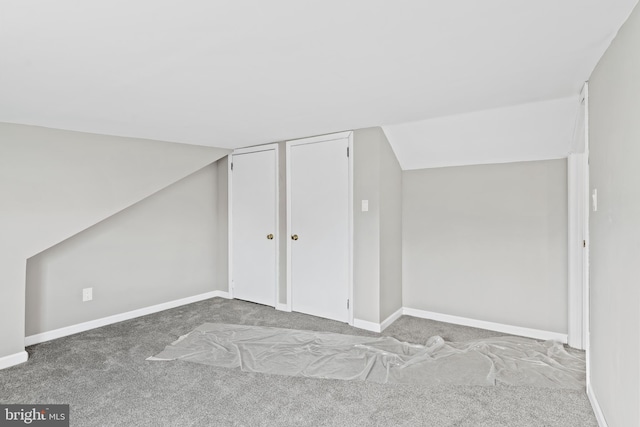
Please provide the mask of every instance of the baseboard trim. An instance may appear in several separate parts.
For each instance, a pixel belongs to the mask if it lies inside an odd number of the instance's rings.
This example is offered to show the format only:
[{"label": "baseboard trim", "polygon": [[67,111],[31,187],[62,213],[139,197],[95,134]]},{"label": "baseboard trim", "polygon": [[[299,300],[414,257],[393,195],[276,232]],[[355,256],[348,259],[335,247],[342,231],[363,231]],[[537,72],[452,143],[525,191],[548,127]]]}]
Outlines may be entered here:
[{"label": "baseboard trim", "polygon": [[605,419],[604,415],[597,399],[594,392],[591,384],[587,384],[587,395],[591,404],[595,417],[598,423],[599,427],[609,427]]},{"label": "baseboard trim", "polygon": [[403,308],[400,308],[395,312],[388,317],[381,323],[377,323],[354,318],[352,326],[357,328],[379,333],[386,329],[390,325],[396,320],[403,315]]},{"label": "baseboard trim", "polygon": [[352,326],[357,328],[366,330],[379,333],[381,332],[381,325],[378,323],[368,321],[354,318]]},{"label": "baseboard trim", "polygon": [[24,363],[28,360],[28,354],[25,350],[17,353],[1,357],[0,358],[0,370],[4,369]]},{"label": "baseboard trim", "polygon": [[288,304],[277,303],[275,307],[276,310],[287,312],[291,312],[292,311],[290,305]]},{"label": "baseboard trim", "polygon": [[172,301],[130,311],[65,327],[25,337],[25,346],[28,346],[71,335],[104,326],[139,317],[177,307],[205,300],[216,297],[230,299],[229,293],[224,291],[213,291]]},{"label": "baseboard trim", "polygon": [[403,315],[407,315],[427,319],[460,325],[495,331],[512,335],[522,336],[537,339],[559,341],[566,344],[568,338],[567,334],[564,334],[541,330],[521,327],[455,316],[422,310],[404,307],[399,309],[381,323],[377,323],[354,318],[353,326],[362,329],[374,332],[381,332]]},{"label": "baseboard trim", "polygon": [[542,340],[550,340],[559,341],[566,344],[568,336],[565,334],[516,326],[491,322],[450,315],[405,307],[402,314],[422,318],[483,329],[495,331],[512,335],[522,336]]},{"label": "baseboard trim", "polygon": [[[233,299],[230,293],[226,291],[213,291],[208,293],[202,294],[199,296],[206,295],[212,295],[212,296],[200,299],[201,300],[209,299],[211,298],[218,297],[226,299]],[[193,301],[196,302],[198,301]]]},{"label": "baseboard trim", "polygon": [[383,331],[395,321],[403,315],[404,310],[402,307],[388,317],[381,323],[380,327],[381,331]]}]

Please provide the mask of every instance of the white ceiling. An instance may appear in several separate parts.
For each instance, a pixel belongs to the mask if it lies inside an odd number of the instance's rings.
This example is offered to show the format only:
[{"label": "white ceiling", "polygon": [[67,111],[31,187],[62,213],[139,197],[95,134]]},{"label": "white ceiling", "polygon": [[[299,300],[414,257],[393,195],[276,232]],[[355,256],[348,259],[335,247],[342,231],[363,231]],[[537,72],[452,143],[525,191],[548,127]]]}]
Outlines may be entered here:
[{"label": "white ceiling", "polygon": [[385,133],[394,146],[394,151],[401,165],[404,170],[451,166],[493,163],[502,163],[562,158],[567,157],[577,124],[577,116],[579,109],[578,97],[569,97],[555,100],[524,104],[503,108],[492,109],[384,127]]},{"label": "white ceiling", "polygon": [[575,96],[638,0],[483,0],[436,1],[432,0],[216,1],[120,0],[98,1],[74,0],[2,0],[0,4],[0,121],[82,131],[233,148],[369,126],[389,125],[518,104]]}]

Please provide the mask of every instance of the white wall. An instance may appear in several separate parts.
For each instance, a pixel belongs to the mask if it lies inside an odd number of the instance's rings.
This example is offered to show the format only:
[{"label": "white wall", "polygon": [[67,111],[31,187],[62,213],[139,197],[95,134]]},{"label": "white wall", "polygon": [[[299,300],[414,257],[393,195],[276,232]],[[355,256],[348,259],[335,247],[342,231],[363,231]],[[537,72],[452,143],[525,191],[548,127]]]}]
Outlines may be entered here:
[{"label": "white wall", "polygon": [[29,126],[0,123],[0,284],[0,300],[2,304],[0,315],[0,358],[22,352],[24,348],[25,302],[25,273],[26,259],[91,226],[225,155],[229,150],[58,130]]},{"label": "white wall", "polygon": [[[402,252],[401,238],[402,218],[401,192],[402,173],[398,162],[381,128],[368,128],[354,131],[354,318],[378,324],[391,314],[402,307],[402,266],[401,262]],[[368,200],[369,210],[362,213],[361,206],[362,200]]]},{"label": "white wall", "polygon": [[578,96],[567,98],[512,106],[383,127],[404,171],[409,170],[449,166],[502,163],[564,158],[569,153],[579,108]]},{"label": "white wall", "polygon": [[567,192],[566,159],[545,161],[439,168],[403,172],[403,307],[474,319],[559,333],[567,333]]},{"label": "white wall", "polygon": [[590,370],[592,390],[609,427],[640,426],[640,165],[640,8],[637,6],[593,72],[589,87],[589,103],[590,187],[598,190],[598,212],[590,211],[590,323]]},{"label": "white wall", "polygon": [[[215,162],[122,211],[29,259],[27,265],[26,296],[26,336],[33,335],[150,306],[205,293],[217,289],[226,289],[226,283],[219,283],[219,272],[226,272],[227,266],[218,264],[218,204],[216,187],[218,167]],[[82,288],[93,287],[93,301],[82,302]]]}]

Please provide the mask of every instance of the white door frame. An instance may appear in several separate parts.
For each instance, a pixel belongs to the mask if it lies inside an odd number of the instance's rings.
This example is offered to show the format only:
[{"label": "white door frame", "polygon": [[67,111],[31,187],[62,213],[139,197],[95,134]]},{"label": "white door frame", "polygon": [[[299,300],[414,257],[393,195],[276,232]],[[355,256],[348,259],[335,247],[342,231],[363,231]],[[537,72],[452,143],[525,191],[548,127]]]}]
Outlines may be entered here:
[{"label": "white door frame", "polygon": [[585,81],[581,93],[581,100],[584,104],[585,108],[585,121],[584,125],[585,137],[584,164],[584,187],[583,191],[584,203],[584,220],[583,224],[584,230],[584,238],[586,243],[584,252],[583,275],[583,305],[584,303],[583,314],[584,318],[583,341],[586,359],[586,382],[587,390],[591,389],[590,358],[590,229],[589,225],[590,219],[591,200],[590,193],[590,174],[589,157],[590,153],[589,142],[589,82]]},{"label": "white door frame", "polygon": [[278,143],[236,149],[228,156],[228,286],[230,298],[234,298],[233,265],[233,184],[232,186],[233,175],[232,171],[233,167],[233,155],[267,151],[274,150],[275,159],[276,183],[275,193],[276,197],[275,206],[275,217],[276,221],[274,233],[274,237],[276,250],[275,259],[275,296],[274,307],[278,305],[279,297],[279,243],[280,239],[279,232],[279,185],[278,181],[279,161],[278,155],[279,151]]},{"label": "white door frame", "polygon": [[291,146],[316,143],[348,138],[348,244],[348,296],[349,300],[348,313],[348,324],[353,325],[354,314],[353,283],[353,249],[354,245],[353,238],[353,158],[353,132],[351,131],[337,133],[295,140],[286,141],[286,180],[287,214],[286,218],[287,240],[286,250],[287,252],[287,267],[286,278],[287,300],[286,307],[287,311],[291,311],[292,307],[291,259],[291,239],[287,238],[292,234],[291,219],[291,174],[290,163],[291,155]]},{"label": "white door frame", "polygon": [[573,152],[568,155],[567,163],[568,181],[568,344],[574,348],[588,349],[589,341],[589,215],[590,203],[589,199],[588,130],[588,85],[586,82],[579,97],[580,105],[578,115],[584,114],[584,122],[578,117],[575,135]]},{"label": "white door frame", "polygon": [[585,222],[585,200],[584,196],[586,186],[585,177],[585,153],[570,153],[567,160],[568,186],[568,212],[569,216],[568,229],[568,343],[573,348],[584,349],[585,323],[585,312],[584,265],[584,253],[586,249]]}]

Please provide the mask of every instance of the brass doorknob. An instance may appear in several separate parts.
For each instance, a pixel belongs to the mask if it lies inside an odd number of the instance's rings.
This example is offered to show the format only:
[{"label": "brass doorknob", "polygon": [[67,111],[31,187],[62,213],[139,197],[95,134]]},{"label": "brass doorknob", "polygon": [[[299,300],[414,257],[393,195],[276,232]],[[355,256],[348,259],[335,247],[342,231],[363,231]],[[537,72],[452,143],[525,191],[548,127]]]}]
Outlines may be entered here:
[{"label": "brass doorknob", "polygon": [[267,239],[272,240],[273,240],[274,236],[273,234],[268,234],[267,237]]},{"label": "brass doorknob", "polygon": [[291,239],[295,241],[296,240],[298,240],[298,236],[297,234],[293,234],[291,237]]}]

